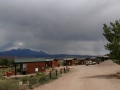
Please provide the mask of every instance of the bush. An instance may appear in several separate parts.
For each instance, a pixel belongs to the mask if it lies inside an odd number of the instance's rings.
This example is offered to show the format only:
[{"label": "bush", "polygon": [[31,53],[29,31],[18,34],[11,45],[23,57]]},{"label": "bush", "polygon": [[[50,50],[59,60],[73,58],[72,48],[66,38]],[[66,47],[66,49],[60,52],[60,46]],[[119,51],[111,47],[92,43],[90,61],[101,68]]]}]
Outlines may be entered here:
[{"label": "bush", "polygon": [[38,82],[41,84],[44,84],[48,82],[49,80],[48,76],[43,74],[39,80]]},{"label": "bush", "polygon": [[24,84],[25,83],[29,80],[29,77],[27,76],[23,77],[22,76],[21,80]]},{"label": "bush", "polygon": [[33,76],[37,79],[37,83],[42,75],[41,73],[37,72],[35,76]]},{"label": "bush", "polygon": [[2,80],[6,80],[6,78],[5,77],[1,77],[0,79]]},{"label": "bush", "polygon": [[0,78],[4,77],[3,76],[3,73],[0,73]]},{"label": "bush", "polygon": [[37,72],[36,71],[36,76],[41,76],[41,73]]},{"label": "bush", "polygon": [[33,88],[31,87],[37,83],[37,79],[34,77],[30,78],[29,78],[28,82],[29,80],[29,88]]},{"label": "bush", "polygon": [[14,77],[13,79],[17,80],[21,79],[19,77]]},{"label": "bush", "polygon": [[11,81],[7,80],[2,81],[4,80],[0,81],[0,90],[18,90],[19,86],[18,83],[11,83]]}]

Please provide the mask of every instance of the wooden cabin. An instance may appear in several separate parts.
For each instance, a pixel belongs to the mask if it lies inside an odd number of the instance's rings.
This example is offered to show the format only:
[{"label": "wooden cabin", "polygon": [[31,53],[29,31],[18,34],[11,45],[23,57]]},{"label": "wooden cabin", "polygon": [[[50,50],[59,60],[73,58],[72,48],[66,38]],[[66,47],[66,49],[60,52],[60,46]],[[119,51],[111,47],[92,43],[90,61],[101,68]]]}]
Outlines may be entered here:
[{"label": "wooden cabin", "polygon": [[77,65],[77,59],[75,58],[66,58],[65,57],[64,62],[66,66],[70,66]]},{"label": "wooden cabin", "polygon": [[85,65],[86,63],[85,59],[87,58],[78,58],[78,65]]},{"label": "wooden cabin", "polygon": [[[16,75],[18,71],[21,75],[27,74],[31,74],[37,72],[44,72],[45,70],[45,65],[46,59],[44,58],[21,58],[19,59],[15,59],[15,75]],[[17,65],[19,65],[20,66],[18,70],[17,69]]]},{"label": "wooden cabin", "polygon": [[58,65],[57,59],[46,59],[45,65],[47,66],[45,67],[57,67]]},{"label": "wooden cabin", "polygon": [[56,59],[55,58],[52,62],[52,66],[57,67],[58,65],[58,60]]},{"label": "wooden cabin", "polygon": [[92,57],[89,59],[93,62],[96,62],[97,65],[98,61],[96,57]]},{"label": "wooden cabin", "polygon": [[57,58],[56,61],[57,59],[58,67],[59,67],[64,65],[64,61],[63,58]]}]

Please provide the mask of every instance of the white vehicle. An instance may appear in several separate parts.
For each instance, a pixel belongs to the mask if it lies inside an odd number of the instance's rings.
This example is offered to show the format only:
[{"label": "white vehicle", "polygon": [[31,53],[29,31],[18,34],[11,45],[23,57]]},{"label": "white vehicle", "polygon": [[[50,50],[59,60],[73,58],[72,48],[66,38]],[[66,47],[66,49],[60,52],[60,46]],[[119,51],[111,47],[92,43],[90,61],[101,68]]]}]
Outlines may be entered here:
[{"label": "white vehicle", "polygon": [[86,65],[95,65],[97,63],[90,60],[88,60],[87,62],[86,60]]},{"label": "white vehicle", "polygon": [[93,62],[93,65],[97,64],[95,63],[97,62]]}]

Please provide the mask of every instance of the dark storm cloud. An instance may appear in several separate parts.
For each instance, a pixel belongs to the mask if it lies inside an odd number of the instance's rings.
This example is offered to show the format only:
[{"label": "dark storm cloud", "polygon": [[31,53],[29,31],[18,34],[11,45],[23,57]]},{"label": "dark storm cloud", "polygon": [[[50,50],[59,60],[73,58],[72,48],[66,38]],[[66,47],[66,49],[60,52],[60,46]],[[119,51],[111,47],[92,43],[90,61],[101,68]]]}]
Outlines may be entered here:
[{"label": "dark storm cloud", "polygon": [[45,51],[49,53],[54,53],[86,54],[103,54],[108,52],[104,49],[104,44],[106,44],[106,41],[102,34],[103,33],[102,26],[103,28],[103,23],[107,23],[107,24],[112,21],[114,22],[115,20],[119,19],[119,14],[118,10],[120,2],[119,0],[113,0],[115,1],[109,0],[102,1],[92,0],[90,1],[88,0],[39,0],[1,0],[0,3],[0,32],[1,37],[0,41],[3,42],[0,46],[0,50],[5,50],[15,48],[29,48],[37,50],[41,50]]}]

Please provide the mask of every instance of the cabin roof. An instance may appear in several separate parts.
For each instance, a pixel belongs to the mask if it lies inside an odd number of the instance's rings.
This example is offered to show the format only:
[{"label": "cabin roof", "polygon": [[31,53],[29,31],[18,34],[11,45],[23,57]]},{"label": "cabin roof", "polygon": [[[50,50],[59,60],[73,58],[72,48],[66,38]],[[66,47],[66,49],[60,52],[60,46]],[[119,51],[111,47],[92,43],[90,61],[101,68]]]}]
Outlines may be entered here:
[{"label": "cabin roof", "polygon": [[96,59],[98,57],[90,57],[90,59]]},{"label": "cabin roof", "polygon": [[46,61],[46,59],[44,58],[18,58],[20,59],[15,59],[14,62],[16,63],[20,63],[33,62],[39,62]]},{"label": "cabin roof", "polygon": [[62,60],[72,60],[77,58],[65,58]]},{"label": "cabin roof", "polygon": [[53,61],[55,59],[46,59],[46,61]]},{"label": "cabin roof", "polygon": [[78,60],[85,60],[87,58],[78,58]]}]

